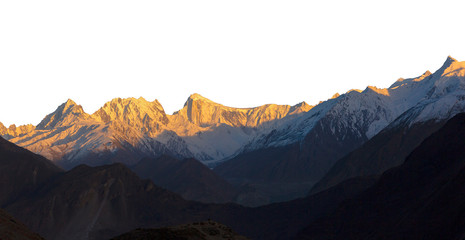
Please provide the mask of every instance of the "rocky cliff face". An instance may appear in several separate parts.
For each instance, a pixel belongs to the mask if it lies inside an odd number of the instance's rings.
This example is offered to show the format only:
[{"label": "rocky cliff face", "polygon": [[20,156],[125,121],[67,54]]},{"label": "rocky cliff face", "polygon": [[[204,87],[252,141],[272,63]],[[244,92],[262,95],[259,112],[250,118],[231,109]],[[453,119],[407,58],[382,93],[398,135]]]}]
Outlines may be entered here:
[{"label": "rocky cliff face", "polygon": [[264,123],[283,118],[287,116],[304,112],[309,111],[312,107],[304,102],[294,106],[284,105],[269,104],[253,108],[234,108],[221,105],[203,97],[198,94],[194,94],[189,97],[184,106],[184,108],[174,114],[174,116],[179,116],[198,126],[213,126],[219,124],[225,124],[234,127],[257,127]]},{"label": "rocky cliff face", "polygon": [[99,122],[102,122],[106,124],[119,125],[128,125],[140,132],[152,136],[164,128],[169,122],[168,118],[161,104],[156,100],[152,102],[149,102],[142,98],[137,99],[133,98],[124,99],[118,98],[119,99],[114,99],[106,104],[92,115],[92,118]]}]

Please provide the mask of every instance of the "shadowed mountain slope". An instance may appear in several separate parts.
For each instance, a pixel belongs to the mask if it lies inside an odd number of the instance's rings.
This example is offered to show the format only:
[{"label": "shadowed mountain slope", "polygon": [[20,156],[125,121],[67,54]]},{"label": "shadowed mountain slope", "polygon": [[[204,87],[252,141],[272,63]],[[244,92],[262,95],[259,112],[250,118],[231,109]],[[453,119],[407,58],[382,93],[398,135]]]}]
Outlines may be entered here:
[{"label": "shadowed mountain slope", "polygon": [[156,186],[149,181],[142,181],[126,167],[121,164],[115,164],[92,168],[84,165],[79,166],[52,180],[39,189],[33,198],[24,198],[10,205],[6,209],[20,219],[33,229],[48,239],[98,239],[107,238],[125,231],[142,226],[149,226],[154,223],[175,223],[187,216],[182,211],[189,203],[177,195]]},{"label": "shadowed mountain slope", "polygon": [[444,126],[421,143],[407,158],[403,164],[387,171],[382,175],[378,182],[353,200],[349,200],[340,205],[334,213],[327,217],[314,222],[298,235],[295,239],[462,239],[465,235],[465,144],[463,137],[465,133],[465,114],[459,114],[447,122]]},{"label": "shadowed mountain slope", "polygon": [[345,180],[353,177],[379,175],[391,168],[401,165],[407,156],[426,138],[443,126],[444,121],[429,121],[427,122],[414,124],[413,126],[399,126],[394,128],[386,129],[352,152],[337,161],[324,177],[311,189],[310,194],[313,194],[333,186]]},{"label": "shadowed mountain slope", "polygon": [[[321,193],[302,199],[280,204],[274,204],[258,208],[247,208],[233,204],[205,204],[185,200],[175,194],[156,186],[150,180],[142,180],[122,164],[115,164],[97,167],[90,167],[81,165],[67,172],[57,171],[50,178],[26,193],[19,195],[16,200],[6,205],[5,209],[32,229],[48,239],[103,239],[112,237],[136,228],[159,227],[202,221],[209,219],[224,223],[242,235],[257,239],[286,239],[292,236],[312,220],[325,215],[332,210],[343,200],[350,197],[372,185],[372,179],[351,180]],[[43,158],[36,159],[37,155],[6,141],[10,153],[0,152],[3,160],[12,164],[17,163],[17,154],[26,153],[31,165],[42,162]],[[0,189],[4,189],[8,184],[14,187],[16,182],[12,181],[1,181]],[[26,179],[35,173],[31,172],[21,175]],[[20,176],[14,176],[15,172],[8,176],[14,179]]]},{"label": "shadowed mountain slope", "polygon": [[132,167],[132,170],[142,178],[149,178],[157,185],[179,194],[186,199],[204,202],[213,202],[218,203],[233,202],[238,191],[224,180],[216,175],[213,171],[198,161],[192,158],[180,160],[165,155],[158,158],[148,158],[142,159],[139,163]]},{"label": "shadowed mountain slope", "polygon": [[31,194],[35,189],[63,171],[51,162],[43,157],[22,148],[18,147],[14,144],[0,137],[0,181],[1,185],[0,192],[0,206],[4,206],[15,201],[19,198],[25,195]]},{"label": "shadowed mountain slope", "polygon": [[337,161],[324,177],[315,185],[311,192],[315,193],[351,177],[360,176],[378,175],[388,169],[402,164],[406,156],[426,138],[432,133],[440,128],[445,122],[456,114],[465,111],[465,62],[460,62],[450,57],[445,62],[443,66],[433,74],[429,73],[429,75],[420,81],[413,79],[401,79],[391,86],[391,88],[399,88],[413,83],[417,85],[421,83],[426,86],[427,94],[414,106],[402,114],[392,122],[380,133],[371,139],[361,147],[343,158]]}]

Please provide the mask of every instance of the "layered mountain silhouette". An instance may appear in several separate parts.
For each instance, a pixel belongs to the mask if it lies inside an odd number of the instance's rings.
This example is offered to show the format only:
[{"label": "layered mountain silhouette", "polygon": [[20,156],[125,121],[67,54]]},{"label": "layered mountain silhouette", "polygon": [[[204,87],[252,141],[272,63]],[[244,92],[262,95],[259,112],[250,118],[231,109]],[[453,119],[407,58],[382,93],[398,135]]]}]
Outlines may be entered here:
[{"label": "layered mountain silhouette", "polygon": [[465,232],[465,143],[463,139],[465,132],[465,114],[462,113],[451,119],[439,130],[427,138],[409,155],[403,164],[385,172],[376,184],[356,197],[341,204],[336,211],[329,216],[314,222],[299,234],[295,239],[463,239]]},{"label": "layered mountain silhouette", "polygon": [[[465,110],[465,63],[448,57],[442,67],[433,73],[428,71],[416,78],[398,80],[388,88],[367,87],[364,91],[354,90],[334,97],[315,106],[302,103],[293,106],[269,104],[253,108],[232,108],[214,102],[197,94],[190,95],[182,109],[171,115],[165,113],[162,106],[157,100],[150,102],[142,98],[114,99],[92,114],[85,113],[81,106],[70,100],[59,106],[56,111],[48,115],[36,126],[0,126],[0,134],[12,142],[44,156],[65,169],[70,169],[83,163],[92,166],[98,166],[119,162],[131,167],[136,165],[143,159],[156,159],[162,156],[168,156],[174,159],[196,159],[215,171],[216,175],[228,181],[238,192],[234,201],[245,205],[253,206],[305,197],[311,188],[311,193],[317,193],[352,177],[378,175],[390,168],[401,164],[403,160],[419,143],[456,114]],[[189,198],[205,201],[202,191],[195,193],[180,192],[172,183],[164,186]],[[211,196],[210,201],[226,201],[229,197]],[[185,172],[179,175],[192,176],[192,173]],[[175,177],[176,171],[165,174]]]},{"label": "layered mountain silhouette", "polygon": [[[191,220],[203,220],[208,217],[202,214],[202,209],[208,206],[193,202],[189,202],[177,195],[155,185],[150,180],[142,180],[121,163],[91,168],[85,165],[81,165],[67,172],[57,168],[54,164],[42,157],[0,138],[1,173],[0,189],[2,189],[2,207],[33,230],[39,233],[47,239],[103,239],[123,233],[137,227],[148,226],[152,227]],[[193,212],[198,214],[189,213],[191,207]]]},{"label": "layered mountain silhouette", "polygon": [[[48,239],[108,239],[138,228],[158,228],[211,220],[223,223],[241,235],[254,239],[439,239],[461,239],[465,233],[464,199],[465,167],[463,160],[465,155],[462,137],[465,131],[465,81],[465,63],[449,57],[440,69],[411,79],[400,79],[387,89],[369,87],[363,91],[349,91],[312,107],[304,103],[293,106],[266,105],[255,108],[241,109],[223,106],[196,94],[189,97],[183,109],[171,115],[166,114],[158,101],[149,102],[142,98],[114,99],[90,116],[70,99],[36,126],[0,126],[1,133],[6,139],[0,137],[0,207],[33,231]],[[178,234],[170,231],[136,231],[129,234]],[[258,207],[245,207],[229,201]]]},{"label": "layered mountain silhouette", "polygon": [[[255,239],[288,239],[294,235],[311,221],[323,216],[334,209],[343,200],[354,195],[372,185],[372,179],[358,179],[347,181],[335,187],[312,196],[294,201],[255,208],[248,208],[233,204],[206,204],[185,200],[178,195],[157,186],[148,180],[142,180],[128,168],[119,163],[96,167],[81,165],[65,172],[55,167],[52,163],[41,157],[2,139],[5,144],[0,144],[0,155],[9,170],[13,166],[26,164],[32,168],[24,172],[11,171],[0,183],[1,190],[8,187],[21,189],[20,193],[7,191],[2,197],[16,200],[4,202],[1,206],[31,229],[48,239],[107,239],[137,228],[162,227],[204,221],[211,219],[226,224],[242,235]],[[42,172],[51,174],[38,184],[27,188],[21,188],[23,183],[16,179],[30,179]],[[46,165],[52,169],[39,167]]]}]

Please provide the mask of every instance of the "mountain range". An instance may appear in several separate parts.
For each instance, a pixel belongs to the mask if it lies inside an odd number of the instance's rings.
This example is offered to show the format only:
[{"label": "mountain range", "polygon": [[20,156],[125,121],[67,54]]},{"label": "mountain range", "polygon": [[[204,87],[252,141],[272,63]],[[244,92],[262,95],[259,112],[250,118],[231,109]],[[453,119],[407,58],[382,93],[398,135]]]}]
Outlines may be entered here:
[{"label": "mountain range", "polygon": [[[185,200],[175,194],[158,187],[149,181],[140,179],[121,163],[97,167],[79,166],[67,172],[57,169],[41,157],[0,138],[0,153],[2,166],[30,166],[22,172],[13,171],[0,184],[2,188],[9,185],[24,186],[19,175],[27,182],[43,172],[40,184],[3,195],[7,199],[12,199],[1,206],[31,229],[50,239],[107,239],[121,234],[132,229],[191,223],[213,219],[233,227],[239,234],[255,239],[377,239],[419,238],[424,239],[459,239],[463,237],[465,224],[463,212],[464,196],[464,161],[465,153],[462,139],[465,129],[465,114],[459,114],[430,136],[417,147],[402,165],[388,170],[380,177],[362,177],[352,178],[328,189],[301,199],[254,208],[247,208],[232,204],[204,204]],[[136,230],[120,236],[137,236],[149,234],[194,234],[183,232],[172,232],[176,227],[165,230]],[[41,239],[23,226],[11,227],[9,222],[0,222],[0,230],[7,226],[10,233],[30,235],[27,239]],[[15,219],[5,214],[7,219]]]},{"label": "mountain range", "polygon": [[[315,106],[311,106],[303,102],[293,106],[269,104],[253,108],[234,108],[221,105],[197,94],[190,95],[182,109],[171,115],[166,114],[158,101],[149,102],[142,98],[114,99],[92,114],[85,113],[82,107],[71,100],[62,104],[52,113],[47,115],[37,126],[27,125],[17,127],[13,125],[7,128],[0,124],[0,134],[10,141],[48,158],[66,170],[83,163],[92,166],[96,166],[118,162],[133,166],[143,159],[153,159],[168,156],[178,159],[197,159],[235,187],[239,193],[231,199],[242,204],[254,206],[304,197],[310,189],[314,193],[325,189],[351,177],[375,175],[399,164],[425,138],[440,127],[448,119],[465,109],[465,63],[448,57],[441,68],[433,73],[427,71],[419,77],[407,79],[399,79],[388,88],[382,89],[371,86],[362,91],[354,90],[334,97]],[[407,131],[416,132],[417,136],[404,139]],[[383,153],[395,149],[390,155]]]},{"label": "mountain range", "polygon": [[[464,163],[465,151],[462,139],[465,129],[465,63],[448,57],[441,68],[433,73],[428,71],[416,78],[399,79],[386,89],[367,87],[364,91],[352,90],[311,107],[303,102],[294,106],[270,105],[244,109],[223,106],[196,94],[191,95],[182,109],[172,115],[166,114],[158,101],[149,102],[141,98],[114,99],[92,114],[85,113],[81,106],[69,100],[43,119],[37,126],[0,126],[0,193],[0,207],[9,213],[3,218],[18,221],[47,239],[107,239],[137,228],[159,228],[145,233],[165,234],[161,227],[213,220],[225,224],[244,236],[254,239],[438,239],[462,239],[465,234]],[[16,226],[26,233],[33,234],[29,230]],[[129,235],[141,233],[133,230]]]},{"label": "mountain range", "polygon": [[129,165],[137,163],[144,156],[156,157],[166,154],[180,158],[195,158],[207,164],[214,163],[232,155],[258,132],[264,132],[276,125],[273,121],[292,116],[308,111],[312,107],[304,103],[293,106],[271,104],[253,108],[242,109],[227,107],[213,102],[197,94],[193,94],[187,100],[184,107],[172,115],[167,115],[158,101],[149,102],[142,98],[114,99],[107,103],[92,115],[85,113],[82,107],[70,99],[58,107],[53,113],[49,114],[36,126],[29,125],[17,127],[13,125],[7,128],[0,124],[0,134],[9,140],[32,151],[44,156],[66,169],[84,163],[95,166],[106,163],[121,162]]}]

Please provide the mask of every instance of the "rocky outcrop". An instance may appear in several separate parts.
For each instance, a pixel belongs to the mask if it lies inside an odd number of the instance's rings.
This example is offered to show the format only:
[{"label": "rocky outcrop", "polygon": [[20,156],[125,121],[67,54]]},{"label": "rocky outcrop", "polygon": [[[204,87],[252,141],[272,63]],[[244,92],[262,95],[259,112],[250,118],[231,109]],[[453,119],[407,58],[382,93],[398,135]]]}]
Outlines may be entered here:
[{"label": "rocky outcrop", "polygon": [[149,102],[142,98],[137,99],[133,98],[124,99],[118,98],[106,103],[106,104],[92,115],[92,118],[98,121],[106,124],[111,123],[111,125],[127,125],[144,134],[154,135],[164,128],[169,122],[169,120],[161,104],[156,100],[152,102]]},{"label": "rocky outcrop", "polygon": [[18,127],[14,124],[10,125],[7,129],[0,121],[0,136],[2,136],[6,138],[6,139],[10,139],[16,137],[20,137],[35,130],[35,126],[31,125],[33,124],[22,125]]}]

